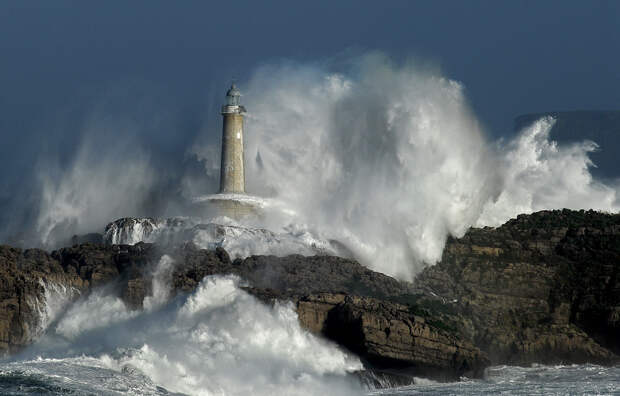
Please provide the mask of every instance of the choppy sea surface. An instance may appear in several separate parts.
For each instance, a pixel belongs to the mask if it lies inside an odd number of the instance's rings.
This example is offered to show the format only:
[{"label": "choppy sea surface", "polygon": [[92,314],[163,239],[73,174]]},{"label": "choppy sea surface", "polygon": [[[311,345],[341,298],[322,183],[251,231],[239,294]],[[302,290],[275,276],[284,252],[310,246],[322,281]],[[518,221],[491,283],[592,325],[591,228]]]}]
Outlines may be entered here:
[{"label": "choppy sea surface", "polygon": [[[417,378],[414,385],[397,388],[364,391],[359,394],[376,395],[620,395],[620,367],[603,367],[595,365],[581,365],[551,366],[535,365],[531,367],[497,366],[489,368],[486,378],[481,380],[471,380],[465,379],[459,382],[443,383]],[[158,385],[137,370],[128,369],[118,370],[112,369],[99,359],[83,357],[56,359],[38,359],[0,364],[0,394],[7,395],[182,395],[186,393],[176,393]],[[207,392],[203,393],[196,389],[197,394],[229,394]]]},{"label": "choppy sea surface", "polygon": [[282,302],[266,305],[245,291],[243,280],[233,275],[206,276],[192,292],[171,297],[170,282],[175,259],[164,254],[152,269],[152,295],[145,297],[143,310],[130,310],[112,288],[103,287],[81,297],[77,291],[58,284],[42,282],[44,296],[26,301],[40,315],[37,321],[28,324],[33,337],[31,346],[0,362],[0,395],[251,395],[322,396],[343,395],[620,395],[620,367],[581,365],[516,367],[500,366],[489,368],[484,379],[442,383],[414,377],[411,385],[395,388],[369,389],[360,359],[331,342],[302,329],[292,302]]},{"label": "choppy sea surface", "polygon": [[398,388],[378,390],[368,393],[372,395],[533,395],[620,395],[620,367],[604,367],[596,365],[576,365],[554,366],[534,365],[530,367],[496,366],[489,368],[484,379],[480,380],[464,380],[453,383],[440,383],[422,379],[417,379],[417,384]]}]

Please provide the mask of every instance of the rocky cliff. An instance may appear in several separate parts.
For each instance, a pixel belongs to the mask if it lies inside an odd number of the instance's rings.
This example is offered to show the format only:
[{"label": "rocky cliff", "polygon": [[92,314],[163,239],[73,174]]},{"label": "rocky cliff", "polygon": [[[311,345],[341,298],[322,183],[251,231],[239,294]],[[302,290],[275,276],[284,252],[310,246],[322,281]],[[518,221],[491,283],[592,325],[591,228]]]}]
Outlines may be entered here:
[{"label": "rocky cliff", "polygon": [[[82,244],[48,253],[37,249],[24,250],[0,246],[0,351],[14,352],[31,342],[54,318],[53,312],[45,311],[50,292],[61,288],[65,299],[76,299],[104,283],[133,309],[140,309],[146,296],[151,295],[155,276],[161,277],[171,287],[172,295],[193,290],[205,275],[234,273],[248,281],[247,291],[264,301],[289,300],[295,304],[301,323],[307,328],[337,342],[358,354],[369,366],[385,370],[448,378],[464,375],[479,376],[490,363],[573,362],[618,362],[620,309],[620,216],[591,212],[553,211],[518,217],[499,228],[471,229],[463,238],[448,240],[442,262],[425,270],[412,285],[366,269],[354,260],[328,256],[253,256],[232,261],[224,249],[204,250],[190,243],[166,249],[154,244],[116,245]],[[173,264],[163,275],[154,270],[164,253]]]},{"label": "rocky cliff", "polygon": [[471,229],[463,238],[448,240],[441,263],[425,270],[416,280],[417,292],[421,295],[436,295],[450,302],[456,322],[470,340],[488,354],[494,363],[526,363],[589,362],[606,363],[617,361],[620,350],[620,216],[592,212],[562,210],[540,212],[530,215],[522,215],[498,228]]},{"label": "rocky cliff", "polygon": [[105,283],[133,309],[140,309],[146,297],[152,294],[154,269],[164,253],[174,264],[164,278],[174,294],[192,291],[206,275],[235,273],[249,282],[248,292],[265,301],[290,300],[296,305],[302,325],[314,332],[320,333],[355,351],[372,366],[380,369],[410,367],[420,374],[426,373],[452,379],[461,375],[479,376],[488,364],[486,357],[469,341],[411,311],[408,306],[390,301],[411,292],[411,285],[369,270],[352,260],[328,256],[257,256],[231,261],[226,251],[220,248],[213,250],[199,249],[190,243],[164,252],[158,245],[139,243],[135,245],[106,245],[84,244],[47,253],[37,249],[23,250],[0,246],[0,291],[5,309],[0,317],[0,351],[15,352],[36,338],[46,323],[40,323],[42,317],[52,321],[44,312],[48,289],[61,285],[74,291],[68,298],[76,298]]}]

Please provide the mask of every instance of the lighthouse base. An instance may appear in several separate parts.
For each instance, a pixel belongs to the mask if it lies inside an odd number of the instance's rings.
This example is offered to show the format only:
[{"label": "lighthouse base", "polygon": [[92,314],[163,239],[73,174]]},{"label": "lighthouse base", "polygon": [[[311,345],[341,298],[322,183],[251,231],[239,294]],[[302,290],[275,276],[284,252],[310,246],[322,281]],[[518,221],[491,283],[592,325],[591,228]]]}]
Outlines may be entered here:
[{"label": "lighthouse base", "polygon": [[264,201],[259,197],[252,196],[244,194],[234,194],[223,193],[219,194],[214,194],[196,198],[192,201],[209,213],[228,217],[237,220],[249,217],[256,217],[260,218],[262,215],[262,209],[264,205]]}]

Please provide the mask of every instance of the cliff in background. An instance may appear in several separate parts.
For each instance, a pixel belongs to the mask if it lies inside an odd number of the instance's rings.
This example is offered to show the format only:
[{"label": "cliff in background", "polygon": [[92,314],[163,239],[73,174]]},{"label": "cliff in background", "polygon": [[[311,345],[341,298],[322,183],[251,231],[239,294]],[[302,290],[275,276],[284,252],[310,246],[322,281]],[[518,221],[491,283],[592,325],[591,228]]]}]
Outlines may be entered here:
[{"label": "cliff in background", "polygon": [[592,175],[602,178],[620,178],[620,171],[617,166],[617,149],[620,145],[620,111],[567,111],[565,112],[555,112],[524,114],[516,117],[514,125],[515,133],[526,127],[541,118],[547,116],[551,116],[557,120],[551,131],[551,138],[561,144],[579,142],[590,139],[599,145],[599,150],[589,155],[597,167],[591,169]]},{"label": "cliff in background", "polygon": [[353,260],[328,256],[257,256],[231,261],[224,249],[202,250],[188,243],[166,251],[153,244],[117,245],[82,244],[48,253],[36,249],[24,250],[1,246],[0,254],[0,351],[15,352],[32,342],[47,324],[42,313],[51,284],[71,290],[70,296],[77,299],[104,283],[133,309],[140,309],[145,297],[152,294],[154,267],[164,253],[174,259],[174,265],[164,278],[174,294],[191,292],[206,275],[234,273],[250,282],[247,291],[263,301],[288,300],[295,304],[302,325],[357,353],[369,366],[379,369],[445,378],[482,375],[482,369],[492,363],[573,362],[613,363],[618,361],[620,325],[620,215],[563,210],[541,212],[515,219],[496,229],[472,229],[462,238],[448,240],[442,261],[422,272],[414,284],[404,283],[365,268]]}]

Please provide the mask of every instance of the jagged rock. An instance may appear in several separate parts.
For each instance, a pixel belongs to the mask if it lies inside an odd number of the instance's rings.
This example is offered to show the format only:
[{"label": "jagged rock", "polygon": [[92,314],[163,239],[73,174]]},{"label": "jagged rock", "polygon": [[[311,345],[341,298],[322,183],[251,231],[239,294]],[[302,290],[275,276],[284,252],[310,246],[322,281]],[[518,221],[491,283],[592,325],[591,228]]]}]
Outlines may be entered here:
[{"label": "jagged rock", "polygon": [[73,235],[70,241],[70,245],[76,245],[88,243],[99,244],[103,244],[103,235],[99,233],[89,233],[87,234],[77,235]]},{"label": "jagged rock", "polygon": [[617,361],[620,350],[620,328],[616,314],[620,311],[620,216],[593,212],[560,210],[539,212],[531,215],[521,215],[498,228],[471,229],[463,238],[448,240],[441,263],[425,270],[416,280],[416,289],[426,295],[435,294],[449,300],[456,300],[454,307],[460,316],[472,320],[467,334],[476,345],[488,353],[494,363],[526,364],[531,363],[587,362],[608,363]]},{"label": "jagged rock", "polygon": [[0,246],[0,353],[14,352],[30,343],[42,325],[41,321],[45,319],[42,310],[45,299],[43,283],[53,283],[70,287],[81,288],[86,283],[75,273],[67,273],[59,263],[42,250],[34,249],[23,250],[6,246]]},{"label": "jagged rock", "polygon": [[[246,290],[264,301],[289,300],[296,304],[301,324],[314,331],[340,342],[347,347],[354,349],[370,362],[386,366],[414,366],[417,374],[435,372],[451,378],[469,370],[478,374],[486,364],[484,357],[476,350],[461,360],[461,355],[471,347],[467,342],[460,342],[457,335],[445,331],[408,312],[406,307],[380,300],[410,292],[411,285],[369,270],[353,260],[327,256],[306,257],[295,255],[285,257],[257,256],[232,261],[224,249],[207,250],[199,249],[194,244],[186,244],[166,252],[175,263],[169,277],[171,295],[192,291],[206,275],[234,273],[249,281],[252,287]],[[7,257],[2,264],[34,285],[31,289],[17,287],[18,291],[44,303],[43,289],[37,282],[44,279],[73,286],[83,294],[100,285],[112,283],[129,307],[139,309],[149,294],[155,265],[164,252],[153,244],[139,243],[135,245],[98,245],[88,244],[61,249],[50,254],[40,250],[23,251],[6,247],[0,247],[1,254]],[[382,322],[381,326],[396,326],[393,335],[385,339],[376,338],[377,330],[368,323],[361,327],[347,316],[337,315],[345,309],[354,309],[354,315]],[[24,328],[12,337],[6,337],[1,350],[12,352],[27,344],[36,335]],[[37,313],[36,308],[25,315],[0,317],[0,326],[10,327],[36,321]],[[401,337],[396,327],[399,322],[413,324],[425,334]],[[342,334],[348,332],[365,334],[369,343],[348,344]],[[17,293],[11,288],[3,301],[8,307],[15,301],[7,297]],[[21,264],[21,269],[37,268],[39,272],[24,272],[16,267],[22,263],[28,263],[27,267]],[[319,301],[325,301],[326,312],[318,313]],[[430,349],[425,343],[435,349],[434,361],[428,357]],[[367,296],[366,300],[355,298],[349,296]],[[13,311],[20,312],[19,306]]]},{"label": "jagged rock", "polygon": [[472,377],[481,377],[484,368],[489,365],[488,358],[476,347],[453,332],[432,324],[410,310],[407,306],[373,298],[341,294],[322,294],[304,297],[297,301],[297,309],[301,323],[312,331],[323,334],[363,357],[376,368],[406,368],[409,373],[419,375],[429,375],[446,379],[457,379],[464,375]]},{"label": "jagged rock", "polygon": [[224,249],[204,250],[189,242],[171,249],[151,244],[119,245],[84,244],[47,253],[36,249],[22,250],[0,245],[0,351],[13,352],[28,344],[45,324],[41,322],[41,307],[45,305],[45,284],[56,284],[72,291],[67,298],[74,298],[104,284],[111,285],[131,308],[139,309],[151,291],[154,267],[165,252],[175,262],[167,278],[172,295],[192,291],[206,275],[235,273],[248,281],[247,291],[264,301],[289,300],[295,304],[302,325],[333,340],[354,351],[376,368],[413,370],[415,374],[454,378],[462,374],[476,376],[490,363],[573,362],[611,363],[618,361],[620,312],[620,216],[592,212],[552,211],[519,217],[498,228],[471,229],[463,238],[448,240],[442,262],[425,270],[412,285],[369,270],[353,260],[328,256],[255,256],[232,260]]}]

